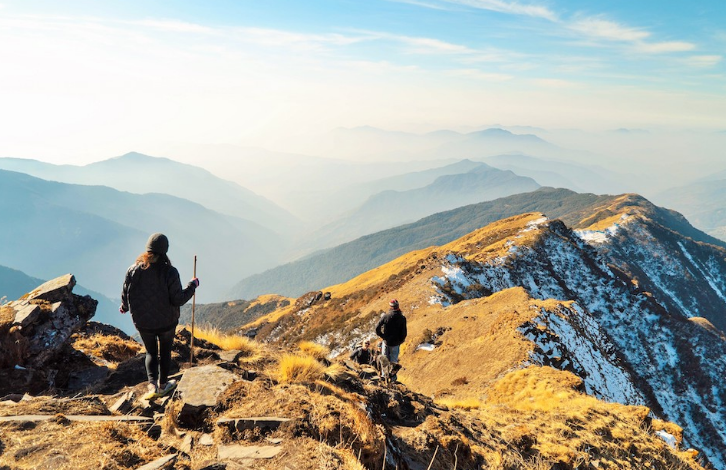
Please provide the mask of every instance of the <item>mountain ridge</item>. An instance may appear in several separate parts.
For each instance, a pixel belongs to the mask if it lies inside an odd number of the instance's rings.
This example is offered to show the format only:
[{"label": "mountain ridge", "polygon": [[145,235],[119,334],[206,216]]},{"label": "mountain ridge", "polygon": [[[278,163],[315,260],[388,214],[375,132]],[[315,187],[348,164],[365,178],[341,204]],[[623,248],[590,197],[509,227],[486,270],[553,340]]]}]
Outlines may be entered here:
[{"label": "mountain ridge", "polygon": [[[717,469],[724,466],[726,413],[721,405],[726,397],[726,386],[720,378],[726,373],[726,341],[689,318],[691,312],[673,308],[693,294],[693,285],[676,292],[648,288],[658,285],[657,272],[643,266],[639,283],[623,268],[623,261],[639,262],[638,254],[657,260],[660,246],[648,247],[650,235],[660,237],[658,224],[638,213],[643,198],[626,194],[603,205],[601,212],[574,230],[539,213],[522,214],[490,224],[449,243],[413,251],[342,284],[323,288],[331,293],[331,299],[310,304],[299,302],[242,328],[273,344],[293,344],[304,339],[327,345],[339,355],[370,335],[389,298],[397,298],[409,320],[409,336],[402,347],[400,380],[416,391],[461,399],[482,394],[506,372],[531,365],[545,366],[573,373],[582,379],[587,393],[607,401],[646,406],[657,416],[681,424],[685,441],[703,452]],[[681,267],[692,269],[711,255],[721,257],[722,265],[714,269],[719,278],[702,276],[700,283],[726,296],[726,250],[681,236],[678,240],[691,255],[678,258]],[[513,334],[525,348],[524,353],[508,354],[515,347],[497,348]],[[703,315],[710,320],[724,319],[719,308]],[[631,252],[619,252],[627,237]],[[478,330],[477,336],[467,340],[462,335]],[[482,355],[481,351],[499,351],[493,356]],[[710,252],[709,256],[697,253],[694,247]],[[498,310],[499,321],[488,320]]]}]

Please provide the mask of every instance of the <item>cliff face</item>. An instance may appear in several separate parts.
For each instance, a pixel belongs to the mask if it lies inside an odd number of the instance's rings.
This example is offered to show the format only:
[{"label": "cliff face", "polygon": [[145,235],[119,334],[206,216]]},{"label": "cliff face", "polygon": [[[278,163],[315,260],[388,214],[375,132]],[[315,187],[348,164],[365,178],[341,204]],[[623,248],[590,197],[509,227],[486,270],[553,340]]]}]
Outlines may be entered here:
[{"label": "cliff face", "polygon": [[[573,232],[561,223],[540,218],[526,222],[520,233],[504,242],[506,252],[495,258],[451,249],[442,266],[443,275],[431,279],[438,292],[437,301],[447,305],[464,299],[485,296],[513,287],[521,287],[534,299],[559,299],[573,302],[554,310],[538,309],[537,314],[517,329],[535,345],[527,361],[571,371],[582,378],[588,393],[608,401],[649,406],[655,414],[679,423],[684,427],[686,441],[704,452],[718,469],[726,465],[722,450],[726,448],[726,388],[722,380],[726,371],[726,343],[717,330],[701,321],[690,321],[689,316],[705,316],[722,321],[707,300],[723,296],[724,276],[722,250],[695,242],[662,227],[648,218],[622,213],[617,223],[599,231]],[[517,243],[529,231],[527,243]],[[639,273],[637,279],[627,276],[633,272]]]}]

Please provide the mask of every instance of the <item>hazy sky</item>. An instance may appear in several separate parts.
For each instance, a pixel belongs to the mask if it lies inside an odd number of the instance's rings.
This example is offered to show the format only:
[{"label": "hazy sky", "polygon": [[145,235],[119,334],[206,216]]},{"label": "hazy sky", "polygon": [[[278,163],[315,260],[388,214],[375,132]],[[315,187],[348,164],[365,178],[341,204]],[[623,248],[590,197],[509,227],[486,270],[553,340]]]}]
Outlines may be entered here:
[{"label": "hazy sky", "polygon": [[421,131],[493,124],[586,129],[641,128],[726,130],[726,1],[621,0],[589,1],[538,0],[517,2],[506,0],[360,0],[352,1],[250,0],[160,1],[138,0],[0,0],[0,155],[72,163],[100,160],[135,150],[153,154],[171,143],[224,143],[275,146],[291,139],[341,126],[369,125],[392,130]]}]

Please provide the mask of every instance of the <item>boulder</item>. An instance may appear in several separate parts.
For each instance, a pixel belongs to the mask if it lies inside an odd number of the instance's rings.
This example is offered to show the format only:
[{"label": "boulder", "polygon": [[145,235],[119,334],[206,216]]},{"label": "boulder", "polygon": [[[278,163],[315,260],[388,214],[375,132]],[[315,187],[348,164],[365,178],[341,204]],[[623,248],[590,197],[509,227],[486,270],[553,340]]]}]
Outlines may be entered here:
[{"label": "boulder", "polygon": [[72,294],[72,290],[76,283],[75,277],[71,274],[66,274],[46,282],[29,293],[27,295],[26,300],[42,300],[53,303],[69,299]]},{"label": "boulder", "polygon": [[68,342],[72,334],[78,330],[94,315],[98,302],[88,296],[73,295],[72,290],[76,283],[75,277],[71,274],[66,274],[43,284],[21,298],[2,307],[4,311],[3,319],[12,318],[11,322],[0,324],[0,342],[4,353],[0,359],[0,368],[6,367],[21,366],[31,369],[43,369],[48,363]]},{"label": "boulder", "polygon": [[204,418],[203,414],[208,409],[216,406],[220,397],[230,385],[240,380],[239,376],[215,365],[208,365],[187,369],[178,385],[177,390],[181,397],[182,407],[178,417],[181,424],[189,426],[202,422]]}]

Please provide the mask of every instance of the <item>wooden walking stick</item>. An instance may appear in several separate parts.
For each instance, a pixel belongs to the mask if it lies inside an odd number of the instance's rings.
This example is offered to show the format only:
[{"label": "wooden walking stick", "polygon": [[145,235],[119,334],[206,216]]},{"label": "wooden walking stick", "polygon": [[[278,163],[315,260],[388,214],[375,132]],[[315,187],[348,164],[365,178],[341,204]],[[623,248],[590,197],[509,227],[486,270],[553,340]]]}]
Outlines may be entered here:
[{"label": "wooden walking stick", "polygon": [[[194,339],[195,317],[195,311],[196,289],[192,299],[192,309],[191,332],[190,355],[190,364],[193,364],[194,360],[193,349],[194,351]],[[196,278],[197,255],[194,255],[194,260],[193,277]]]}]

